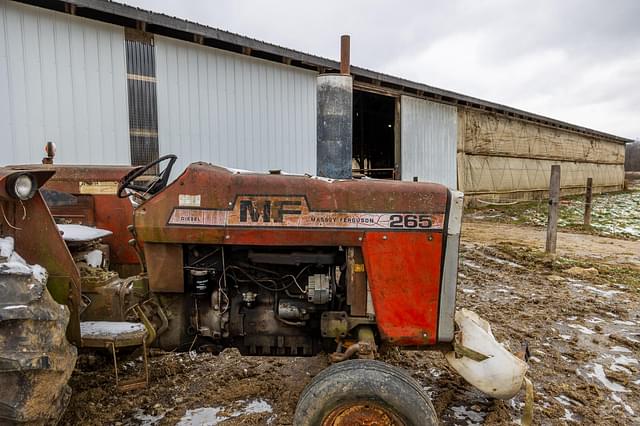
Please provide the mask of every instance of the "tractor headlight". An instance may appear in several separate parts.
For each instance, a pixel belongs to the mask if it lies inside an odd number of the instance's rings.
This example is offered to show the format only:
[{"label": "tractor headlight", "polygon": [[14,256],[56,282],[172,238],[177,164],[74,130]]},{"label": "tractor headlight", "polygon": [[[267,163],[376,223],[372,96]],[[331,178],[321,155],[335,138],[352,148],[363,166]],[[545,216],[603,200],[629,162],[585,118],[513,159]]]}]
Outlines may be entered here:
[{"label": "tractor headlight", "polygon": [[24,201],[28,200],[33,197],[37,189],[35,178],[31,174],[25,173],[19,175],[13,179],[8,182],[9,184],[8,192],[12,195],[19,199]]}]

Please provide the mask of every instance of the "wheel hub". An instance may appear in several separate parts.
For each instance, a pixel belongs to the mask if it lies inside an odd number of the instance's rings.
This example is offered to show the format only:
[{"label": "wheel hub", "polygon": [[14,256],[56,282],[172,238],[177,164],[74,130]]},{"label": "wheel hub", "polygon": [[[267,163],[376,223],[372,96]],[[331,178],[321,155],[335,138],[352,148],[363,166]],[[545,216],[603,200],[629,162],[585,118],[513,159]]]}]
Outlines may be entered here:
[{"label": "wheel hub", "polygon": [[323,419],[322,426],[406,426],[405,422],[389,408],[372,401],[360,401],[339,406],[332,411]]}]

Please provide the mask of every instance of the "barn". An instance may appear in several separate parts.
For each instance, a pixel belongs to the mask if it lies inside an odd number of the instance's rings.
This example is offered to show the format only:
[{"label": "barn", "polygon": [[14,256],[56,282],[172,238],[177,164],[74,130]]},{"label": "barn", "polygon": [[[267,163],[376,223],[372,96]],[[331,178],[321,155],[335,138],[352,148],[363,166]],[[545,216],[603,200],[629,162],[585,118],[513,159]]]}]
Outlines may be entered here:
[{"label": "barn", "polygon": [[[1,164],[39,162],[45,141],[54,141],[58,147],[57,163],[114,164],[143,164],[169,152],[179,155],[178,169],[200,160],[242,169],[263,170],[277,169],[298,173],[316,173],[318,76],[340,70],[337,62],[180,19],[116,3],[98,0],[0,0],[0,106]],[[352,163],[354,174],[387,179],[435,181],[466,192],[467,198],[488,201],[536,199],[546,196],[551,164],[561,164],[563,194],[582,193],[587,177],[593,177],[595,191],[612,191],[624,188],[625,138],[358,67],[350,67],[353,83]]]}]

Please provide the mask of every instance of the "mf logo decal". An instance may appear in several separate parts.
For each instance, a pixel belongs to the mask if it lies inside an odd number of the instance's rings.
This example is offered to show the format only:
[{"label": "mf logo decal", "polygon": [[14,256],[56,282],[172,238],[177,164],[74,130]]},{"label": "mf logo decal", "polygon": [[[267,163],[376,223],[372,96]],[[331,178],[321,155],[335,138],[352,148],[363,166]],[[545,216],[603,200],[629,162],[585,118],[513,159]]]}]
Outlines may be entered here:
[{"label": "mf logo decal", "polygon": [[281,196],[245,195],[237,197],[231,208],[227,210],[182,208],[175,208],[168,222],[172,225],[181,225],[219,227],[270,227],[354,229],[423,229],[438,230],[443,228],[444,214],[404,213],[347,212],[333,211],[311,211],[304,196]]},{"label": "mf logo decal", "polygon": [[246,223],[250,222],[254,223],[262,221],[268,223],[272,222],[283,223],[285,215],[302,215],[302,200],[274,200],[268,199],[258,202],[251,199],[244,199],[239,201],[240,210],[239,219],[239,223]]}]

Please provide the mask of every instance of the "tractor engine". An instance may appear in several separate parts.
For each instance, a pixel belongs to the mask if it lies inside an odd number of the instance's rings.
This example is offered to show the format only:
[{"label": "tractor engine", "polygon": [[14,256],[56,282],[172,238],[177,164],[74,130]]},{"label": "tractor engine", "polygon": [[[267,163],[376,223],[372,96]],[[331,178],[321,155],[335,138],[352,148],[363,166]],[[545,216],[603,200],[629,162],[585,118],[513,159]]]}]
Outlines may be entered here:
[{"label": "tractor engine", "polygon": [[315,249],[259,247],[192,245],[185,247],[185,289],[192,299],[192,307],[190,313],[190,333],[212,338],[217,341],[230,341],[244,353],[253,354],[294,355],[310,355],[320,351],[323,332],[322,312],[343,310],[345,300],[345,287],[340,282],[340,269],[345,263],[344,252],[332,248]]}]

